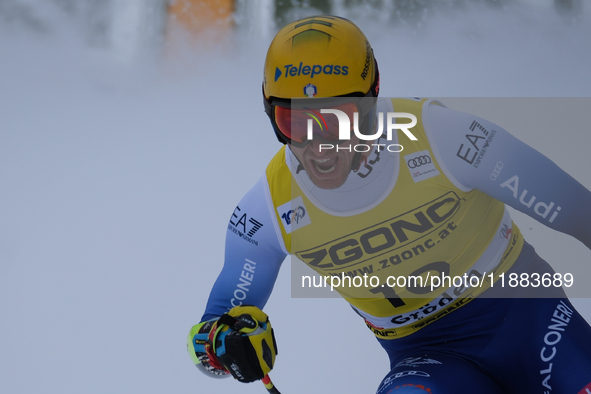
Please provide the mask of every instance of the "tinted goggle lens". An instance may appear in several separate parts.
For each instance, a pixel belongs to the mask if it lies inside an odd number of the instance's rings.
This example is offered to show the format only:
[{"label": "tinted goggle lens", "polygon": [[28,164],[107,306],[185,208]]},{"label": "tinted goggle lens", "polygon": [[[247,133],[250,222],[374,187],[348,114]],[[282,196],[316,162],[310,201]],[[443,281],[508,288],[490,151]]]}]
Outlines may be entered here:
[{"label": "tinted goggle lens", "polygon": [[[327,141],[335,141],[339,139],[339,130],[338,119],[336,115],[327,113],[321,113],[319,109],[305,108],[291,109],[290,107],[278,106],[273,106],[274,120],[278,129],[281,133],[291,144],[304,145],[308,143],[308,133],[309,123],[311,122],[314,137],[320,137],[320,139]],[[345,113],[349,119],[350,125],[353,125],[354,113],[359,112],[356,103],[345,103],[340,105],[331,107],[331,109],[336,109]]]}]

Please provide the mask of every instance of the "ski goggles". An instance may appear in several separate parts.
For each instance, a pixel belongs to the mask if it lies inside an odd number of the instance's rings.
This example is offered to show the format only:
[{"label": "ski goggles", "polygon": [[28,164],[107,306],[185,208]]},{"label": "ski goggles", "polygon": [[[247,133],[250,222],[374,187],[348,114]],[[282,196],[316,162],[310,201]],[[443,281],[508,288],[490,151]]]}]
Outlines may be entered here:
[{"label": "ski goggles", "polygon": [[290,100],[275,100],[271,105],[271,119],[274,127],[279,137],[285,142],[297,147],[304,147],[311,141],[312,137],[323,142],[338,143],[344,142],[344,140],[339,140],[339,125],[338,118],[335,114],[329,113],[322,113],[321,109],[332,109],[341,111],[347,116],[352,130],[355,115],[360,113],[358,106],[355,102],[329,103],[324,106],[315,103],[314,107],[303,105],[294,106]]}]

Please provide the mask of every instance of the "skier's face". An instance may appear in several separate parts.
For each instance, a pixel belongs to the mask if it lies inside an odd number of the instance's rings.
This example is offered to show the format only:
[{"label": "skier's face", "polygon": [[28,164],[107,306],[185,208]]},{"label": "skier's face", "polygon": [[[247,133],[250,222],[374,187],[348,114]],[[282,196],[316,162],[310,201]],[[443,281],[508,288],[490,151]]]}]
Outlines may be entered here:
[{"label": "skier's face", "polygon": [[351,170],[353,159],[356,153],[352,147],[360,141],[355,137],[338,145],[334,144],[333,148],[327,149],[326,144],[322,145],[318,140],[313,140],[303,147],[297,147],[290,145],[291,150],[301,163],[309,177],[316,186],[323,189],[335,189],[342,185],[346,180]]}]

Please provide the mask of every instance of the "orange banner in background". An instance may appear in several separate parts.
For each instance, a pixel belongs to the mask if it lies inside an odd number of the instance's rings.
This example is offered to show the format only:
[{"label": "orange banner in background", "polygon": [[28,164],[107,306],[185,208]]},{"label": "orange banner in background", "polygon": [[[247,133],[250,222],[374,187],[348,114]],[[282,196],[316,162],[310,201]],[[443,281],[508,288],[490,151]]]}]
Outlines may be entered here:
[{"label": "orange banner in background", "polygon": [[234,0],[175,0],[170,2],[168,9],[168,14],[169,22],[182,28],[193,37],[199,37],[204,35],[208,38],[224,36],[232,29],[233,25],[232,17],[234,10]]},{"label": "orange banner in background", "polygon": [[231,45],[234,28],[234,0],[172,0],[168,1],[166,28],[164,34],[165,39],[164,46],[164,57],[170,72],[176,73],[184,69],[195,71],[195,67],[203,66],[206,54],[213,50],[225,52]]}]

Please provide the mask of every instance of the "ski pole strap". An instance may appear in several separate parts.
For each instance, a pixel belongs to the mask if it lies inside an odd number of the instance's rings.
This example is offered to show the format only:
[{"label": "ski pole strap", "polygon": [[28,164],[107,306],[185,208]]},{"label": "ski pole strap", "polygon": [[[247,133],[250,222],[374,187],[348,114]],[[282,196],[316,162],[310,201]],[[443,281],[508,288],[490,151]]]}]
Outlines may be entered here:
[{"label": "ski pole strap", "polygon": [[208,340],[205,344],[205,350],[207,355],[209,359],[209,362],[211,366],[217,369],[223,370],[227,370],[219,361],[216,355],[216,351],[215,346],[216,342],[219,332],[223,329],[223,325],[217,321],[213,325],[208,335]]}]

